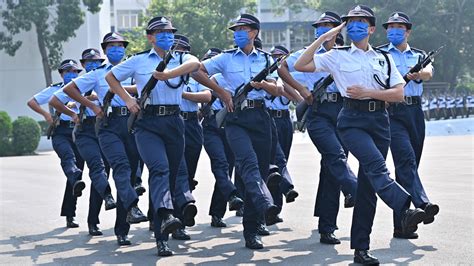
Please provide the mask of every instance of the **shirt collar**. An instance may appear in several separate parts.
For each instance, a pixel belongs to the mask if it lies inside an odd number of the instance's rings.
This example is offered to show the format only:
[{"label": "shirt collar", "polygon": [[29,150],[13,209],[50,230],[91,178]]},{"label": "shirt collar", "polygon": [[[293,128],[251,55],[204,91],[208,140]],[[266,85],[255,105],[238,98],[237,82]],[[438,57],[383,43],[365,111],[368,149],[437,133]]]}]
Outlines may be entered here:
[{"label": "shirt collar", "polygon": [[391,43],[389,43],[388,50],[388,51],[393,50],[397,51],[401,53],[411,53],[412,55],[413,51],[412,52],[411,48],[409,44],[407,44],[407,47],[403,52],[401,51],[395,46]]},{"label": "shirt collar", "polygon": [[[154,48],[152,48],[148,54],[148,56],[152,55],[153,54],[157,56],[159,58],[163,59],[165,58],[161,58],[159,54],[156,52]],[[172,55],[173,59],[175,58],[176,54],[176,53],[175,51]]]},{"label": "shirt collar", "polygon": [[376,54],[376,53],[370,44],[368,44],[368,50],[366,51],[362,51],[364,50],[360,49],[353,44],[355,43],[351,43],[350,53],[352,54],[356,51],[360,51],[364,53],[372,53]]},{"label": "shirt collar", "polygon": [[[237,53],[241,53],[245,55],[245,54],[241,49],[240,47],[237,47],[237,49],[234,53],[234,55],[239,54]],[[254,46],[253,49],[251,53],[250,52],[249,56],[253,54],[257,55],[257,50]]]}]

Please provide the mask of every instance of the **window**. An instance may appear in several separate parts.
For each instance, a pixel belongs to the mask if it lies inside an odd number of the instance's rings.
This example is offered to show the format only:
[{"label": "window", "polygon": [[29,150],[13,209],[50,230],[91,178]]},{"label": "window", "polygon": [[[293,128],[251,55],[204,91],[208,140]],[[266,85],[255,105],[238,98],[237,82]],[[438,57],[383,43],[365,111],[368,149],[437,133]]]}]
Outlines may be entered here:
[{"label": "window", "polygon": [[265,30],[261,32],[261,38],[264,45],[264,46],[268,46],[281,45],[285,43],[286,41],[286,30]]},{"label": "window", "polygon": [[296,27],[291,31],[290,36],[290,43],[291,49],[298,49],[302,48],[306,45],[310,44],[314,39],[314,31],[311,27],[311,29],[300,27]]},{"label": "window", "polygon": [[140,10],[117,10],[117,31],[131,29],[140,25],[140,23],[142,16],[142,11]]}]

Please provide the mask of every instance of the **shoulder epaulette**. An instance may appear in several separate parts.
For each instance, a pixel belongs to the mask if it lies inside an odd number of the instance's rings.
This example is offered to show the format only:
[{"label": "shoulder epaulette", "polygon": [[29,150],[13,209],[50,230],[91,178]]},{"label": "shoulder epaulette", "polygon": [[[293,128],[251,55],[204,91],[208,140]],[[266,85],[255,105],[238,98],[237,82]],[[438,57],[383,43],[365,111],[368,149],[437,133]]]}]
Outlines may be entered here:
[{"label": "shoulder epaulette", "polygon": [[414,47],[410,47],[410,49],[414,51],[422,54],[425,55],[427,54],[425,51]]},{"label": "shoulder epaulette", "polygon": [[238,50],[236,49],[238,48],[233,48],[229,49],[222,51],[224,53],[232,53]]},{"label": "shoulder epaulette", "polygon": [[389,54],[389,52],[381,49],[382,48],[376,47],[373,48],[373,49],[378,52],[382,53],[383,54]]},{"label": "shoulder epaulette", "polygon": [[270,55],[272,54],[268,52],[263,50],[264,49],[257,48],[255,49],[265,54]]},{"label": "shoulder epaulette", "polygon": [[389,46],[390,43],[385,43],[387,44],[380,45],[374,48],[381,49]]},{"label": "shoulder epaulette", "polygon": [[102,64],[102,65],[98,67],[93,69],[93,71],[99,69],[105,68],[107,64]]},{"label": "shoulder epaulette", "polygon": [[133,56],[144,54],[147,54],[152,50],[150,49],[147,50],[130,55]]},{"label": "shoulder epaulette", "polygon": [[51,87],[60,86],[64,83],[62,82],[57,82],[59,83],[54,83],[49,86]]},{"label": "shoulder epaulette", "polygon": [[340,46],[338,47],[334,47],[331,49],[342,50],[348,50],[352,47],[350,46]]}]

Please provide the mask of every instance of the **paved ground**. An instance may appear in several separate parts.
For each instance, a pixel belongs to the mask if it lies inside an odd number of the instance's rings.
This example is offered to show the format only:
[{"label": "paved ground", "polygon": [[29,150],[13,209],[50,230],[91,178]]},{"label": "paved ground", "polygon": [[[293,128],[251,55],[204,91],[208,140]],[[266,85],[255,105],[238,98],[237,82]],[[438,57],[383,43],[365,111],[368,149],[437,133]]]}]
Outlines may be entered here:
[{"label": "paved ground", "polygon": [[[158,258],[153,238],[146,223],[132,226],[130,235],[134,245],[127,247],[117,247],[113,233],[114,211],[102,212],[101,217],[104,236],[91,238],[87,233],[86,219],[88,200],[88,192],[83,195],[78,204],[78,217],[81,227],[77,229],[66,229],[64,218],[58,217],[65,180],[59,166],[59,161],[54,153],[44,153],[37,156],[0,158],[0,264],[151,264],[248,264],[282,263],[291,265],[300,264],[348,264],[352,262],[352,252],[349,247],[351,209],[341,209],[338,221],[339,230],[336,234],[341,238],[343,244],[335,246],[320,245],[316,219],[312,215],[319,170],[319,155],[305,137],[296,141],[292,151],[289,166],[300,195],[296,202],[285,206],[282,215],[285,222],[271,227],[272,235],[262,238],[266,248],[258,252],[243,248],[241,220],[234,216],[234,212],[226,214],[225,220],[230,226],[221,230],[210,227],[207,215],[213,181],[207,156],[203,153],[197,176],[200,182],[195,194],[199,210],[196,227],[189,229],[193,239],[189,241],[170,240],[170,245],[177,255],[167,258]],[[474,136],[454,136],[450,137],[428,137],[420,171],[427,191],[432,200],[440,205],[441,211],[434,224],[419,227],[419,240],[400,240],[392,238],[392,216],[388,207],[379,201],[372,237],[372,252],[384,263],[441,264],[473,264],[474,235],[473,186]],[[146,212],[147,197],[143,197],[138,205]],[[357,163],[350,157],[353,170],[357,170]],[[389,167],[393,169],[390,158]]]}]

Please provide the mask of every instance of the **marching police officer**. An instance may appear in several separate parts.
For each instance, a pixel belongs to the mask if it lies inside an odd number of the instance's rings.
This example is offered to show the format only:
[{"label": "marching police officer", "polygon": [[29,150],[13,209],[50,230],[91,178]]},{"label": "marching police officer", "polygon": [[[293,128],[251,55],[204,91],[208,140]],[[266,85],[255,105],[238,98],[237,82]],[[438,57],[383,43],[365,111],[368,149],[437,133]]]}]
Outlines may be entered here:
[{"label": "marching police officer", "polygon": [[[251,78],[262,70],[273,61],[269,54],[254,48],[254,40],[260,31],[260,21],[255,17],[248,14],[242,14],[238,19],[229,29],[234,31],[234,42],[238,47],[224,52],[201,63],[201,69],[192,76],[199,82],[215,91],[222,100],[229,112],[225,120],[225,130],[228,141],[235,156],[236,164],[240,169],[241,174],[245,187],[245,201],[243,222],[246,247],[252,249],[262,249],[263,245],[256,232],[258,223],[265,215],[265,221],[268,226],[277,223],[278,207],[274,205],[267,187],[263,181],[267,177],[270,162],[271,136],[270,118],[265,108],[264,97],[266,92],[278,96],[280,88],[276,85],[273,77],[268,77],[269,80],[251,84],[255,89],[250,92],[242,106],[233,106],[232,95],[240,85],[250,82]],[[230,87],[223,89],[207,77],[221,72]]]},{"label": "marching police officer", "polygon": [[[116,203],[111,194],[111,189],[107,180],[108,179],[109,165],[104,163],[103,157],[95,132],[95,115],[92,110],[88,109],[80,110],[83,120],[79,122],[78,114],[67,106],[67,103],[73,101],[64,93],[63,88],[55,92],[50,101],[50,105],[60,112],[71,117],[75,124],[75,128],[73,131],[74,142],[81,156],[85,161],[89,169],[89,175],[92,183],[90,192],[88,222],[89,234],[93,236],[103,235],[98,227],[100,210],[103,198],[105,205],[105,210],[116,209]],[[99,50],[90,48],[83,51],[80,62],[87,72],[91,71],[105,60],[101,58]],[[96,98],[98,97],[88,92],[90,98]]]},{"label": "marching police officer", "polygon": [[[172,25],[170,20],[165,17],[154,17],[148,23],[146,30],[148,41],[153,45],[153,49],[135,55],[113,68],[106,78],[113,92],[117,93],[126,103],[131,112],[136,113],[141,109],[137,102],[121,85],[119,81],[132,77],[136,80],[137,90],[140,95],[145,85],[152,75],[158,81],[149,98],[142,118],[136,121],[135,135],[139,152],[141,157],[149,169],[150,189],[152,204],[155,210],[154,221],[158,252],[158,256],[169,256],[173,254],[169,247],[167,242],[169,234],[182,226],[180,220],[172,215],[173,209],[173,194],[177,174],[184,152],[184,125],[179,106],[181,100],[184,83],[177,87],[173,85],[179,83],[183,76],[195,71],[199,66],[199,60],[190,54],[174,53],[170,61],[167,65],[167,69],[162,72],[157,72],[153,69],[164,59],[174,42],[174,34],[177,30]],[[181,207],[183,214],[184,225],[190,226],[194,225],[194,217],[197,212],[196,206],[191,202],[184,205],[174,207]]]},{"label": "marching police officer", "polygon": [[[34,95],[28,102],[28,106],[36,112],[42,115],[49,124],[55,127],[52,137],[52,144],[54,149],[61,161],[61,166],[63,171],[67,178],[66,188],[61,209],[61,215],[66,217],[66,224],[68,228],[74,228],[80,226],[74,221],[77,199],[82,195],[82,191],[85,187],[85,183],[81,180],[82,176],[82,170],[84,166],[84,162],[79,153],[72,139],[72,132],[74,127],[74,123],[68,115],[55,113],[60,117],[54,117],[54,121],[51,113],[42,109],[40,105],[48,103],[54,93],[62,88],[66,84],[74,78],[82,71],[75,60],[69,59],[65,59],[59,66],[58,71],[64,81],[54,84],[44,89],[40,92]],[[75,107],[73,103],[70,107]]]},{"label": "marching police officer", "polygon": [[[305,73],[306,84],[300,84],[289,74],[295,72],[294,63],[306,49],[302,49],[292,54],[278,71],[283,80],[299,91],[306,100],[311,105],[309,113],[306,119],[308,132],[313,143],[321,154],[321,164],[320,176],[314,212],[314,216],[319,217],[318,224],[318,230],[320,234],[320,242],[326,244],[339,244],[340,240],[336,238],[334,232],[337,228],[336,222],[339,209],[339,200],[341,189],[345,197],[345,208],[353,207],[355,202],[357,179],[347,163],[347,150],[341,142],[336,129],[337,117],[342,107],[342,97],[334,83],[327,87],[320,98],[314,99],[311,94],[315,84],[328,76],[328,72]],[[341,24],[340,16],[331,10],[322,14],[317,21],[312,24],[315,29],[315,39],[331,29]],[[334,45],[334,40],[323,43],[317,50],[316,54],[322,54],[332,49]]]},{"label": "marching police officer", "polygon": [[[359,162],[358,184],[351,231],[351,248],[355,249],[354,262],[368,264],[379,264],[378,259],[369,253],[370,234],[375,213],[377,194],[394,212],[401,225],[402,232],[407,235],[417,231],[417,225],[425,220],[426,214],[421,208],[409,209],[411,198],[410,194],[400,185],[390,177],[385,161],[390,143],[389,119],[385,106],[385,102],[399,102],[403,100],[403,87],[405,83],[390,55],[380,50],[375,50],[369,43],[369,36],[375,32],[375,17],[373,12],[368,6],[358,5],[349,11],[348,15],[342,17],[343,23],[318,37],[302,54],[295,64],[295,70],[304,72],[325,71],[332,75],[339,91],[344,98],[343,107],[338,115],[337,129],[343,143]],[[327,39],[334,39],[347,22],[347,35],[352,41],[351,46],[338,48],[334,48],[330,51],[322,54],[313,54]]]},{"label": "marching police officer", "polygon": [[[82,96],[81,93],[85,93],[91,90],[96,91],[100,105],[104,105],[104,97],[109,90],[109,86],[105,80],[105,76],[110,69],[121,62],[125,54],[125,50],[128,43],[119,33],[111,32],[105,35],[101,44],[102,48],[108,59],[107,63],[75,80],[64,88],[64,92],[74,99],[92,110],[96,115],[98,130],[97,135],[102,152],[113,170],[113,177],[117,191],[117,216],[115,228],[115,233],[117,237],[117,241],[120,246],[125,245],[130,245],[131,243],[127,236],[130,228],[130,224],[140,223],[148,219],[140,210],[137,205],[138,201],[138,196],[133,186],[134,182],[131,177],[137,173],[138,161],[138,152],[133,135],[128,132],[127,125],[127,120],[130,114],[124,102],[119,97],[114,96],[111,102],[111,112],[107,120],[107,125],[102,118],[104,115],[101,108],[94,102]],[[123,83],[131,90],[133,90],[130,78]]]},{"label": "marching police officer", "polygon": [[[217,126],[216,121],[216,114],[225,106],[220,99],[213,95],[211,106],[210,110],[208,114],[201,114],[203,117],[202,126],[203,124],[204,147],[210,159],[212,171],[216,180],[211,200],[209,212],[212,227],[226,227],[227,225],[223,220],[226,210],[227,202],[229,202],[229,211],[238,210],[243,206],[243,200],[237,196],[237,189],[231,179],[233,171],[235,159],[226,137],[224,129]],[[212,76],[211,79],[222,87],[228,87],[227,83],[222,75],[218,73]],[[221,49],[215,48],[210,48],[201,61],[207,60],[221,53]]]},{"label": "marching police officer", "polygon": [[[412,24],[408,15],[402,12],[394,12],[383,25],[387,32],[387,38],[390,43],[380,47],[384,51],[389,52],[396,64],[398,70],[402,75],[406,75],[410,81],[404,86],[404,102],[391,104],[388,109],[390,117],[390,132],[391,138],[390,147],[395,167],[396,181],[410,193],[412,202],[415,207],[424,209],[426,216],[423,223],[428,224],[434,222],[434,217],[439,211],[438,205],[430,203],[422,184],[418,172],[418,168],[421,157],[425,135],[425,127],[424,116],[421,104],[421,98],[423,91],[423,82],[432,78],[432,68],[431,64],[420,71],[415,73],[409,73],[409,70],[426,56],[425,52],[410,46],[407,41],[412,31]],[[399,238],[407,238],[411,239],[419,237],[415,232],[407,235],[402,232],[400,225],[396,220],[396,216],[394,213],[394,237]]]}]

